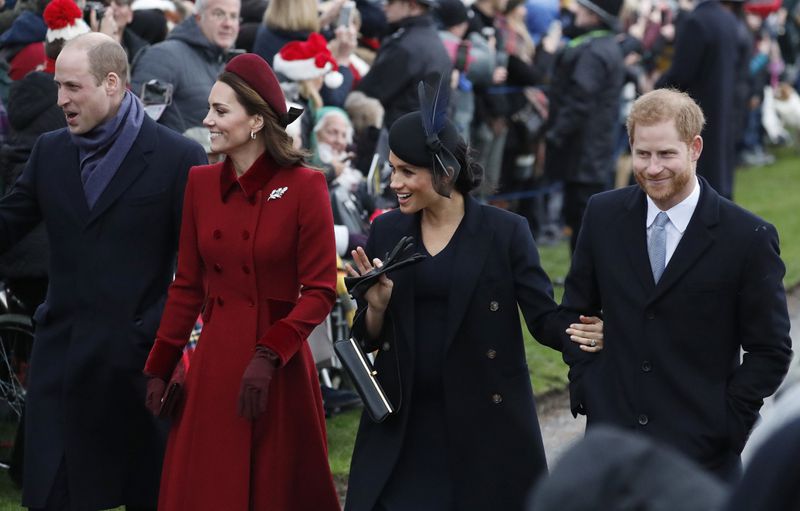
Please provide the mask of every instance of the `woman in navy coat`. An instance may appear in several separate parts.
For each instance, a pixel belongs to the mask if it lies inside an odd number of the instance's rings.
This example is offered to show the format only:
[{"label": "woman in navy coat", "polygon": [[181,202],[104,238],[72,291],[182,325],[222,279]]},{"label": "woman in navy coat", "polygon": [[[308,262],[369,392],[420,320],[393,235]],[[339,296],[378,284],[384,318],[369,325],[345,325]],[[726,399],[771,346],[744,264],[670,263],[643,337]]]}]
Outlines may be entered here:
[{"label": "woman in navy coat", "polygon": [[[367,351],[378,350],[375,362],[378,378],[398,411],[380,424],[363,415],[352,460],[346,508],[353,511],[411,509],[452,510],[521,509],[526,492],[536,477],[547,471],[519,318],[520,308],[529,329],[542,342],[560,351],[569,321],[557,315],[549,279],[540,266],[538,253],[525,218],[475,201],[468,193],[481,182],[483,170],[470,158],[468,148],[448,120],[437,134],[426,135],[424,115],[415,111],[396,120],[389,135],[392,188],[398,196],[400,208],[376,218],[366,247],[353,252],[357,275],[372,270],[403,236],[414,236],[417,250],[428,257],[420,263],[386,274],[367,291],[352,333]],[[591,352],[602,348],[602,322],[584,317],[586,324],[573,326],[574,339]]]}]

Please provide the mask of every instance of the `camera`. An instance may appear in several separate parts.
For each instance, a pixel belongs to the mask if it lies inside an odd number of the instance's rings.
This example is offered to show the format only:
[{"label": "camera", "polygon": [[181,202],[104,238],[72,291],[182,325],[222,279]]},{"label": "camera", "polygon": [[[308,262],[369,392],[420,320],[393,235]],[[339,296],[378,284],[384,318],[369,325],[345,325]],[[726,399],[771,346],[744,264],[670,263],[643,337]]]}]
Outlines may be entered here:
[{"label": "camera", "polygon": [[95,13],[95,21],[99,24],[105,14],[106,10],[106,6],[102,2],[96,1],[87,1],[84,7],[83,12],[83,18],[87,25],[91,26],[91,12],[94,11]]}]

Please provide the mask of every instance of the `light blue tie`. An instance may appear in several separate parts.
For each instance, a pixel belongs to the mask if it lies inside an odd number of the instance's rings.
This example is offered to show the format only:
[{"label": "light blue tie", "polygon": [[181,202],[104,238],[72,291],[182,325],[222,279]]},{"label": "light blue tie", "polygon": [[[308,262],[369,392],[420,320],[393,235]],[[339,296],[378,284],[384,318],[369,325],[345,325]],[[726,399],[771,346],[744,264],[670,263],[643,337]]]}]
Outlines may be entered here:
[{"label": "light blue tie", "polygon": [[665,226],[669,221],[668,215],[663,211],[658,213],[653,223],[651,233],[648,244],[648,250],[654,281],[658,282],[665,268],[666,252],[666,231]]}]

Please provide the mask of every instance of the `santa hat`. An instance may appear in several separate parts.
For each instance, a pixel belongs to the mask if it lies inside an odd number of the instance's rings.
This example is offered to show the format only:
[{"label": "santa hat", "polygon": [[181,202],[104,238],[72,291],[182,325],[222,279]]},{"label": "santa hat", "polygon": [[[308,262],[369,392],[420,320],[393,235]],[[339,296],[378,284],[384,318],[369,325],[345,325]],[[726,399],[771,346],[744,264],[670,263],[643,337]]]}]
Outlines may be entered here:
[{"label": "santa hat", "polygon": [[338,71],[338,65],[327,47],[327,43],[324,37],[317,33],[311,33],[307,41],[294,41],[284,45],[274,58],[273,65],[274,70],[282,74],[292,81],[308,80],[324,75],[324,84],[330,88],[337,88],[343,83],[343,77]]},{"label": "santa hat", "polygon": [[80,35],[90,32],[90,28],[83,19],[83,14],[81,10],[73,0],[54,0],[48,4],[43,13],[44,20],[48,28],[46,35],[46,40],[51,43],[59,38],[68,41]]}]

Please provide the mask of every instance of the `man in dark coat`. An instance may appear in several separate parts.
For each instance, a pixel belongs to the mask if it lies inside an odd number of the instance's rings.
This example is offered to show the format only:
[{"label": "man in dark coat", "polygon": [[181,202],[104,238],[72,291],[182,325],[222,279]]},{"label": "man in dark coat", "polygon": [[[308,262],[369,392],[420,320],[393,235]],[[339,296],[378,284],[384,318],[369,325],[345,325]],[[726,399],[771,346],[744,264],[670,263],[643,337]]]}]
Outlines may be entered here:
[{"label": "man in dark coat", "polygon": [[124,49],[107,36],[92,32],[70,41],[56,60],[55,80],[59,87],[58,102],[66,118],[68,128],[48,133],[39,138],[19,181],[0,203],[0,251],[5,251],[42,220],[45,224],[50,248],[49,288],[46,299],[33,316],[37,326],[28,381],[23,505],[35,509],[71,509],[95,510],[127,505],[129,509],[155,509],[163,450],[164,433],[143,405],[145,382],[142,370],[154,338],[173,271],[185,182],[189,167],[206,162],[203,148],[156,124],[144,114],[142,105],[126,88],[128,65]]},{"label": "man in dark coat", "polygon": [[446,77],[450,76],[452,65],[449,57],[440,39],[432,16],[429,11],[434,2],[430,0],[393,0],[385,5],[386,18],[393,31],[382,42],[372,67],[358,84],[357,89],[369,96],[379,99],[385,110],[385,126],[389,127],[400,115],[419,109],[417,85],[433,73]]},{"label": "man in dark coat", "polygon": [[597,195],[590,200],[567,279],[562,308],[584,312],[602,311],[604,318],[605,349],[591,359],[565,345],[564,358],[570,365],[570,388],[573,413],[586,413],[588,428],[604,423],[639,432],[671,445],[723,479],[732,479],[741,471],[740,454],[765,398],[776,390],[787,371],[791,355],[790,326],[783,283],[785,268],[779,254],[778,234],[772,225],[721,197],[695,170],[704,143],[700,135],[705,118],[697,105],[687,94],[661,88],[636,100],[627,123],[637,185]]},{"label": "man in dark coat", "polygon": [[549,122],[546,134],[547,144],[546,173],[564,182],[564,215],[566,224],[572,229],[570,249],[574,250],[587,200],[594,194],[608,189],[615,171],[614,149],[618,127],[620,96],[625,77],[623,55],[613,30],[622,0],[578,0],[574,26],[568,32],[572,39],[557,56],[550,91]]},{"label": "man in dark coat", "polygon": [[656,88],[673,87],[688,93],[703,109],[707,122],[702,135],[708,147],[703,153],[698,164],[699,174],[706,178],[713,189],[725,198],[732,198],[735,161],[733,161],[734,129],[735,124],[734,96],[737,73],[738,44],[738,31],[736,17],[717,0],[700,0],[689,16],[683,23],[676,37],[674,54],[671,67],[656,83]]}]

